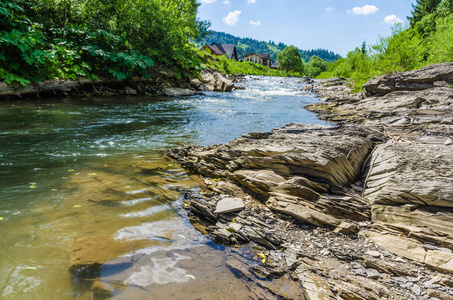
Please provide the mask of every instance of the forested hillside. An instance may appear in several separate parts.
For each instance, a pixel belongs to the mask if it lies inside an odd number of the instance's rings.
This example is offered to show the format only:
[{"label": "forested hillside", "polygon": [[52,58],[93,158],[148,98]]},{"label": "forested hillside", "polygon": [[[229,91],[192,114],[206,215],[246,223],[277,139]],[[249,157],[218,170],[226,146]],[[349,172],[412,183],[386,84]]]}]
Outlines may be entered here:
[{"label": "forested hillside", "polygon": [[150,77],[153,66],[164,65],[170,67],[180,74],[196,74],[200,68],[200,62],[196,50],[188,41],[198,41],[207,32],[208,24],[198,20],[197,15],[199,4],[198,0],[166,0],[164,6],[160,0],[138,0],[134,1],[110,0],[73,0],[69,1],[51,0],[1,0],[0,5],[0,80],[8,83],[19,82],[23,84],[51,79],[84,77],[93,78],[100,76],[112,77],[123,79],[139,76]]},{"label": "forested hillside", "polygon": [[319,76],[323,78],[335,76],[349,77],[355,79],[358,89],[369,79],[376,76],[397,71],[407,71],[420,68],[432,64],[453,61],[453,0],[418,0],[413,7],[412,15],[408,17],[409,25],[399,24],[395,25],[392,35],[388,37],[383,37],[371,46],[358,48],[348,53],[347,57],[327,65],[327,71]]},{"label": "forested hillside", "polygon": [[[276,43],[272,41],[267,42],[249,38],[242,38],[222,32],[212,31],[212,33],[205,39],[203,44],[219,43],[224,44],[236,44],[239,59],[241,59],[248,53],[269,53],[272,59],[275,61],[278,53],[282,51],[287,45],[283,43]],[[315,55],[326,61],[334,61],[342,57],[341,56],[325,49],[315,49],[311,50],[300,50],[301,55],[305,62],[308,62],[311,57]]]}]

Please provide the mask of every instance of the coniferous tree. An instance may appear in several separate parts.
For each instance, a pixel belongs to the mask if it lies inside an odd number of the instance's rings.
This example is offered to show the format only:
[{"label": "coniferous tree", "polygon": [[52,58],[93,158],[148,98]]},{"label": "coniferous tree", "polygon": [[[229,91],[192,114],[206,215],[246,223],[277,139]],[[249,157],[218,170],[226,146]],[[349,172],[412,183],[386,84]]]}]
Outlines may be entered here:
[{"label": "coniferous tree", "polygon": [[407,17],[410,22],[410,26],[413,28],[417,22],[421,20],[425,15],[435,12],[435,11],[437,7],[442,1],[443,0],[417,0],[417,3],[414,5],[412,5],[413,9],[411,17]]}]

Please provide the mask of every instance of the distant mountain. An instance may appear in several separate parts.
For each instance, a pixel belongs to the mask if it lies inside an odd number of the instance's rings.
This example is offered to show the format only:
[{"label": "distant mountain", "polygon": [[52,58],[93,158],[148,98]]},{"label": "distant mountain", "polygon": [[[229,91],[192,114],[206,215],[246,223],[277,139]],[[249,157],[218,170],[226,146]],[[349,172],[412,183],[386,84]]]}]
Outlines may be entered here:
[{"label": "distant mountain", "polygon": [[[241,60],[247,53],[269,53],[271,58],[275,61],[278,53],[282,51],[287,45],[283,43],[276,43],[272,41],[267,42],[249,38],[242,38],[223,32],[212,31],[212,34],[207,38],[205,40],[203,44],[219,43],[224,44],[235,44],[236,46],[238,57]],[[307,62],[314,54],[326,61],[334,61],[342,57],[341,56],[331,51],[324,49],[314,49],[310,50],[300,50],[303,59]]]}]

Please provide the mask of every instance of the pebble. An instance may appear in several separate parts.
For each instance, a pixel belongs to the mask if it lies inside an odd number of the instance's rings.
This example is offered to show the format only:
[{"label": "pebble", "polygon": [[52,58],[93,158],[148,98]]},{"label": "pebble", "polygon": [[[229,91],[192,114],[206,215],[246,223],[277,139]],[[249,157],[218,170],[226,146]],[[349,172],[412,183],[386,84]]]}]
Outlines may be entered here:
[{"label": "pebble", "polygon": [[214,213],[218,214],[223,213],[225,213],[237,211],[244,209],[245,207],[243,200],[240,198],[224,198],[218,202]]},{"label": "pebble", "polygon": [[434,245],[428,244],[427,244],[423,244],[423,247],[430,250],[437,250],[440,248]]},{"label": "pebble", "polygon": [[399,285],[404,288],[409,289],[413,286],[413,283],[411,282],[407,282],[409,283],[401,284]]},{"label": "pebble", "polygon": [[353,271],[354,274],[359,275],[364,275],[365,277],[366,273],[365,270],[360,268],[357,268],[357,266],[353,266],[354,270]]},{"label": "pebble", "polygon": [[380,277],[381,277],[381,275],[377,270],[373,269],[365,269],[366,276],[367,278],[376,279]]},{"label": "pebble", "polygon": [[378,258],[382,255],[381,254],[379,251],[367,251],[365,254],[369,255],[373,257]]},{"label": "pebble", "polygon": [[394,260],[394,261],[398,262],[402,262],[405,263],[406,262],[403,258],[399,257],[395,257]]},{"label": "pebble", "polygon": [[441,281],[442,278],[438,276],[437,276],[433,278],[432,278],[423,284],[425,287],[429,287],[434,284],[440,281]]},{"label": "pebble", "polygon": [[403,277],[392,277],[389,279],[393,282],[398,283],[403,283],[403,284],[408,282],[409,280]]},{"label": "pebble", "polygon": [[412,287],[412,292],[417,295],[420,296],[421,294],[421,290],[420,286],[419,286],[416,284],[415,283]]},{"label": "pebble", "polygon": [[229,228],[233,229],[236,233],[237,232],[242,228],[242,225],[238,223],[230,223],[229,226]]},{"label": "pebble", "polygon": [[323,249],[320,253],[321,255],[326,256],[331,253],[330,252],[328,249]]}]

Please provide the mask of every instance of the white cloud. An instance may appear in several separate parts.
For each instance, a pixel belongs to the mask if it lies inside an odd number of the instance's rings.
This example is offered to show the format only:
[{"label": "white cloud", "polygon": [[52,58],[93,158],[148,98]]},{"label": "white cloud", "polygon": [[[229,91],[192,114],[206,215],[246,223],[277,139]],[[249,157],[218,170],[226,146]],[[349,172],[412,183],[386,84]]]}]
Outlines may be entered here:
[{"label": "white cloud", "polygon": [[248,0],[247,4],[248,3],[249,4],[256,3],[256,0]]},{"label": "white cloud", "polygon": [[384,18],[384,22],[390,24],[403,23],[403,21],[395,15],[389,15]]},{"label": "white cloud", "polygon": [[227,0],[223,0],[225,1],[222,1],[222,3],[227,5],[231,3]]},{"label": "white cloud", "polygon": [[203,3],[207,3],[210,4],[215,2],[217,0],[199,0]]},{"label": "white cloud", "polygon": [[223,22],[224,22],[228,25],[235,25],[239,20],[239,16],[242,12],[243,11],[235,10],[237,11],[231,12],[225,17],[223,17]]},{"label": "white cloud", "polygon": [[348,12],[360,15],[374,14],[380,10],[374,5],[365,5],[361,7],[354,7],[351,12],[349,9]]},{"label": "white cloud", "polygon": [[329,6],[330,7],[327,7],[326,6],[325,11],[329,11],[330,13],[330,11],[334,11],[334,8]]},{"label": "white cloud", "polygon": [[251,19],[250,24],[257,26],[259,26],[261,22],[261,20],[256,21],[252,21]]}]

